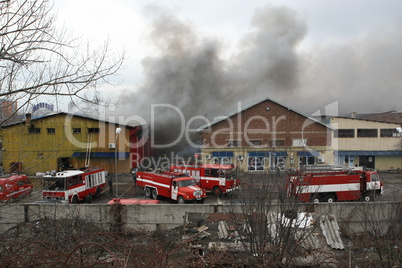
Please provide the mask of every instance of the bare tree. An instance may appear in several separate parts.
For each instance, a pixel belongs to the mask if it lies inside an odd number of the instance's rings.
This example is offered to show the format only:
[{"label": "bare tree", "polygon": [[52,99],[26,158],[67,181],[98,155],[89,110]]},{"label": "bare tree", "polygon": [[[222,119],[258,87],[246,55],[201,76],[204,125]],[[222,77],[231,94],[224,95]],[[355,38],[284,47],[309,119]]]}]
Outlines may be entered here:
[{"label": "bare tree", "polygon": [[[248,261],[249,264],[256,264],[278,266],[287,266],[299,261],[296,256],[310,256],[312,260],[308,261],[309,265],[318,266],[323,264],[323,262],[336,263],[336,259],[328,248],[321,248],[318,252],[316,246],[312,242],[318,239],[315,237],[311,239],[318,227],[321,219],[308,212],[310,204],[304,204],[297,199],[286,197],[286,182],[287,174],[278,172],[273,173],[255,174],[244,174],[242,177],[242,190],[240,194],[236,196],[230,210],[231,218],[231,222],[235,227],[244,252],[250,257]],[[300,211],[306,211],[306,213],[300,213]]]},{"label": "bare tree", "polygon": [[[91,50],[88,45],[83,48],[76,39],[69,37],[66,31],[56,29],[54,25],[55,19],[52,9],[52,2],[48,0],[11,0],[7,1],[0,1],[0,99],[6,100],[10,102],[19,102],[19,110],[22,110],[40,96],[49,97],[66,97],[70,101],[99,101],[97,86],[101,83],[108,82],[108,78],[120,69],[124,58],[123,54],[115,55],[111,52],[107,40],[102,47]],[[91,90],[96,97],[89,97],[87,88]],[[4,123],[4,119],[0,124]]]},{"label": "bare tree", "polygon": [[[353,237],[353,243],[356,250],[360,250],[368,255],[362,254],[361,258],[356,257],[352,262],[361,263],[364,261],[367,266],[384,267],[401,267],[402,263],[402,243],[400,238],[402,234],[402,201],[397,201],[395,202],[389,202],[385,203],[381,202],[363,204],[360,206],[356,206],[354,213],[359,221],[361,222],[364,232]],[[401,196],[398,192],[394,200],[401,200]],[[370,249],[367,251],[363,251],[363,249]]]}]

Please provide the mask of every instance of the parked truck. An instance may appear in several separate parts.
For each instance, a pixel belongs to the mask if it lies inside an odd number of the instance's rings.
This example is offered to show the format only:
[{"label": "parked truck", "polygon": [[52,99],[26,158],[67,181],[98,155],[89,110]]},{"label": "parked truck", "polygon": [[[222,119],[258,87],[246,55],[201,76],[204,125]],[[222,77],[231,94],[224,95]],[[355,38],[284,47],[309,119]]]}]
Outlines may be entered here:
[{"label": "parked truck", "polygon": [[287,189],[288,196],[294,197],[304,202],[311,202],[318,203],[323,201],[330,203],[337,201],[352,201],[357,200],[368,201],[372,201],[375,197],[383,194],[383,184],[379,177],[378,173],[374,170],[366,169],[362,167],[350,169],[311,170],[293,172],[288,178]]},{"label": "parked truck", "polygon": [[26,196],[30,194],[33,190],[33,186],[31,182],[26,175],[15,174],[8,177],[2,178],[0,178],[0,201],[2,202],[6,202]]},{"label": "parked truck", "polygon": [[88,167],[80,170],[68,170],[46,174],[43,178],[43,187],[42,196],[43,200],[54,201],[65,203],[76,203],[83,201],[91,202],[93,197],[99,197],[106,185],[105,177],[106,173],[102,168],[94,167]]},{"label": "parked truck", "polygon": [[196,181],[200,187],[204,189],[208,192],[212,192],[216,197],[223,195],[228,194],[240,187],[240,179],[238,178],[233,165],[225,164],[209,164],[205,165],[172,165],[170,169],[171,171],[180,172],[184,173],[196,179]]},{"label": "parked truck", "polygon": [[196,185],[195,179],[189,177],[182,173],[177,172],[163,171],[155,171],[151,172],[137,171],[135,180],[137,186],[144,188],[145,195],[154,199],[158,199],[159,196],[166,197],[176,201],[180,204],[184,204],[185,202],[194,201],[198,203],[204,203],[206,196],[205,190]]}]

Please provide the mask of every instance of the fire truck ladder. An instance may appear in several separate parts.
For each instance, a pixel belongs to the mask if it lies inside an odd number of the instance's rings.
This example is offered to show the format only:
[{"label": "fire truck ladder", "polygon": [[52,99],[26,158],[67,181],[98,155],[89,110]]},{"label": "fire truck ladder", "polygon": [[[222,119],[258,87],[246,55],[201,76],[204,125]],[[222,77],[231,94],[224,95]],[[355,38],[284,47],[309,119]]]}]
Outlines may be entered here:
[{"label": "fire truck ladder", "polygon": [[89,167],[90,162],[91,146],[92,138],[92,134],[90,134],[89,133],[88,138],[86,149],[86,150],[85,167]]}]

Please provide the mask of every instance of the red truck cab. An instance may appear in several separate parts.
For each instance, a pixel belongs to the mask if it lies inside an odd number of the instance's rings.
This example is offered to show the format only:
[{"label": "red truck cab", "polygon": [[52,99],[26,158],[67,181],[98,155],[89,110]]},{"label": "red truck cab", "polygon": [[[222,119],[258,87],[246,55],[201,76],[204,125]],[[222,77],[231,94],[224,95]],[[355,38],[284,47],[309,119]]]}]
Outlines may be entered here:
[{"label": "red truck cab", "polygon": [[180,172],[184,173],[193,178],[195,178],[199,186],[204,189],[208,192],[212,192],[216,197],[231,193],[235,190],[239,189],[240,185],[240,180],[236,174],[236,167],[232,165],[226,164],[207,164],[205,165],[172,165],[170,168],[171,171]]},{"label": "red truck cab", "polygon": [[186,176],[182,173],[165,171],[147,172],[143,172],[139,171],[136,175],[136,185],[144,188],[145,196],[150,198],[156,199],[160,196],[166,197],[176,201],[180,204],[182,204],[186,202],[195,201],[198,203],[203,203],[206,197],[206,193],[204,189],[200,188],[196,183],[195,179]]},{"label": "red truck cab", "polygon": [[33,191],[33,186],[31,182],[26,175],[21,175],[17,174],[19,175],[13,175],[9,177],[5,178],[0,178],[0,201],[5,202],[25,196],[29,194]]}]

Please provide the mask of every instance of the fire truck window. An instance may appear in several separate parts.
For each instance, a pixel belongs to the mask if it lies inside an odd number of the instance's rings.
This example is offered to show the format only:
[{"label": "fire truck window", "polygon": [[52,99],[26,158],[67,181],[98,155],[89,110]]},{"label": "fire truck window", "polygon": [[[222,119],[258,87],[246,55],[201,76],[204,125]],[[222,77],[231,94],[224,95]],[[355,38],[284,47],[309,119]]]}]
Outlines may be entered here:
[{"label": "fire truck window", "polygon": [[18,183],[18,186],[23,186],[23,184],[24,184],[22,180],[18,181],[17,185]]},{"label": "fire truck window", "polygon": [[377,174],[372,174],[371,176],[371,180],[374,181],[379,181],[379,178]]},{"label": "fire truck window", "polygon": [[219,177],[218,170],[216,169],[211,169],[211,177]]},{"label": "fire truck window", "polygon": [[81,184],[82,182],[82,177],[80,176],[73,176],[72,179],[72,185],[74,185]]},{"label": "fire truck window", "polygon": [[63,190],[65,188],[64,183],[64,179],[60,178],[62,179],[58,179],[56,182],[56,188],[58,188],[58,190]]},{"label": "fire truck window", "polygon": [[195,185],[195,180],[186,180],[184,181],[180,181],[179,183],[179,187],[186,187]]},{"label": "fire truck window", "polygon": [[206,176],[210,176],[210,169],[205,169],[205,174]]}]

